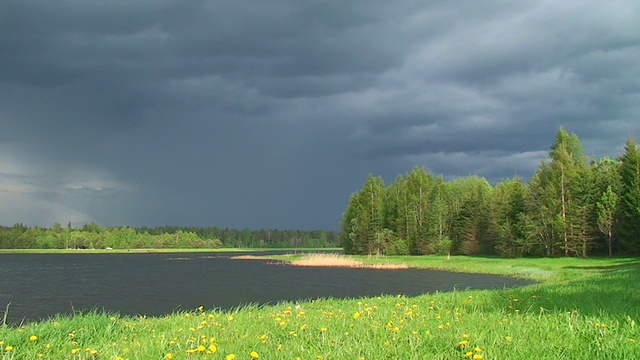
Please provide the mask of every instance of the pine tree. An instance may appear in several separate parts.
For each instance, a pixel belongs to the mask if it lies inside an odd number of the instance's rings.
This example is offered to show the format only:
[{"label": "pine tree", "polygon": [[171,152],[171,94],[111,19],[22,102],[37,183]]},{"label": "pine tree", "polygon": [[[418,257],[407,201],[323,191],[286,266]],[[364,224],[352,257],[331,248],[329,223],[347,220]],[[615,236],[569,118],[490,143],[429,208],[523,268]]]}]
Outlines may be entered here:
[{"label": "pine tree", "polygon": [[625,146],[625,152],[621,158],[620,171],[622,187],[621,191],[619,212],[620,226],[620,239],[622,251],[637,255],[640,254],[640,152],[634,139],[629,137]]},{"label": "pine tree", "polygon": [[525,226],[526,204],[526,188],[519,177],[515,177],[514,179],[504,180],[495,186],[491,204],[491,233],[495,238],[495,250],[499,255],[509,257],[520,257],[527,254],[530,246],[527,241]]},{"label": "pine tree", "polygon": [[385,186],[381,177],[375,177],[370,173],[362,189],[351,196],[347,209],[343,215],[342,225],[343,233],[341,240],[346,253],[356,254],[379,253],[381,250],[378,245],[378,234],[382,231],[384,223],[384,211],[386,192]]},{"label": "pine tree", "polygon": [[597,220],[599,229],[601,232],[607,236],[608,255],[612,257],[613,249],[613,231],[615,223],[615,214],[618,203],[618,195],[613,191],[611,186],[608,186],[606,190],[602,195],[600,199],[596,205],[598,218]]}]

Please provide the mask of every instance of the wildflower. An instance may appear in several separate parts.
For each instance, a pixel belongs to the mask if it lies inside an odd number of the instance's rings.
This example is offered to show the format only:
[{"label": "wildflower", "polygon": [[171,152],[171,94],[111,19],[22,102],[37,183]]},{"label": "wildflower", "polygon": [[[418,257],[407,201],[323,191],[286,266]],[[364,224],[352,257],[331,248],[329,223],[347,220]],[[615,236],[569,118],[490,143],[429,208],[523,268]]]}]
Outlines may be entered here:
[{"label": "wildflower", "polygon": [[510,343],[512,342],[512,337],[508,336],[507,337],[506,335],[505,340]]},{"label": "wildflower", "polygon": [[323,327],[319,330],[322,332],[326,332],[327,330],[327,328],[325,327]]},{"label": "wildflower", "polygon": [[201,345],[199,345],[196,350],[199,352],[204,352],[206,350],[205,346]]},{"label": "wildflower", "polygon": [[470,343],[466,340],[462,341],[460,341],[459,344],[460,347],[464,347],[468,345]]},{"label": "wildflower", "polygon": [[14,350],[14,347],[9,345],[5,347],[5,351],[9,352]]},{"label": "wildflower", "polygon": [[360,312],[356,312],[353,314],[353,318],[355,319],[357,319],[361,316]]},{"label": "wildflower", "polygon": [[484,357],[480,354],[475,354],[472,359],[475,360],[482,360],[483,358]]},{"label": "wildflower", "polygon": [[232,354],[228,354],[225,358],[225,360],[235,360],[236,357],[235,354],[231,353]]},{"label": "wildflower", "polygon": [[482,349],[478,347],[475,347],[474,350],[476,353],[482,352]]},{"label": "wildflower", "polygon": [[473,356],[473,352],[466,352],[465,356],[470,358],[471,357]]},{"label": "wildflower", "polygon": [[73,355],[77,354],[80,350],[79,348],[75,348],[70,351],[72,355]]},{"label": "wildflower", "polygon": [[253,352],[249,352],[251,353],[249,354],[252,359],[257,359],[259,358],[259,354],[255,351],[251,351]]},{"label": "wildflower", "polygon": [[209,352],[214,353],[218,352],[217,351],[217,345],[213,344],[211,344],[208,348]]},{"label": "wildflower", "polygon": [[165,355],[165,359],[171,360],[172,358],[173,360],[173,355],[172,353],[168,353]]},{"label": "wildflower", "polygon": [[32,335],[29,337],[29,341],[37,341],[38,337],[36,335]]}]

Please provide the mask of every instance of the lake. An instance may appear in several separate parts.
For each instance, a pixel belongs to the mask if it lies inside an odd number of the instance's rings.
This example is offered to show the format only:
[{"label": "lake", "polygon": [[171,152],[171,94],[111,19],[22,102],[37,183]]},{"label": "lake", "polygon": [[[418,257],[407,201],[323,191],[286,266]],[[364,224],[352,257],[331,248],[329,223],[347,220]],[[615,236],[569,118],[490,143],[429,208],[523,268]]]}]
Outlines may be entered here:
[{"label": "lake", "polygon": [[531,281],[495,275],[456,273],[443,271],[413,269],[391,270],[297,267],[279,264],[266,260],[234,260],[229,258],[239,253],[132,253],[128,254],[0,254],[0,314],[4,314],[6,305],[10,303],[8,314],[8,324],[45,319],[56,314],[96,309],[127,315],[142,314],[152,316],[166,314],[178,310],[192,310],[201,305],[208,309],[218,308],[227,309],[250,303],[263,304],[328,297],[347,298],[393,294],[416,295],[429,292],[473,289],[514,287],[532,283]]}]

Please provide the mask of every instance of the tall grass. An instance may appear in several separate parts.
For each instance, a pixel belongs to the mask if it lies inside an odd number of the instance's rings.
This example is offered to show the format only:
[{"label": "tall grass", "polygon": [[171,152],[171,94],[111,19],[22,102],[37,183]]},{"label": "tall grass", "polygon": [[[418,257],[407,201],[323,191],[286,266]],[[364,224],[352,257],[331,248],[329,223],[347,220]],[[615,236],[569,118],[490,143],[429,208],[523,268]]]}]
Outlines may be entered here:
[{"label": "tall grass", "polygon": [[640,353],[640,262],[636,259],[502,259],[467,257],[429,257],[357,258],[361,262],[396,262],[418,267],[432,267],[451,270],[523,275],[540,280],[537,284],[515,289],[450,292],[408,297],[392,295],[357,299],[323,299],[298,303],[286,302],[271,306],[246,306],[230,311],[211,310],[202,308],[155,318],[123,316],[92,312],[13,327],[0,327],[0,358],[5,359],[233,359],[434,359],[635,359]]}]

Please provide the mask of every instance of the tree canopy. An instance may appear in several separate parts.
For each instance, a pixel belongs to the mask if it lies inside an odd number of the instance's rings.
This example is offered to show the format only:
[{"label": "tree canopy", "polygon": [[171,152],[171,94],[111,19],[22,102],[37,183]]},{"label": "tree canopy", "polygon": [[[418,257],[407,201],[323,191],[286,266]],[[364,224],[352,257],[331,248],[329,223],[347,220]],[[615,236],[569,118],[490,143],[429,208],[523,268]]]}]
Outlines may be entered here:
[{"label": "tree canopy", "polygon": [[550,149],[548,158],[543,161],[528,182],[518,177],[503,180],[493,186],[484,178],[473,175],[458,178],[447,182],[441,177],[435,177],[422,167],[416,167],[406,174],[401,174],[386,188],[381,178],[369,175],[363,188],[352,195],[343,216],[340,240],[346,252],[356,254],[482,254],[512,257],[529,256],[577,256],[625,254],[640,255],[640,152],[633,137],[627,141],[624,154],[618,159],[603,158],[597,161],[586,157],[578,136],[560,127]]}]

